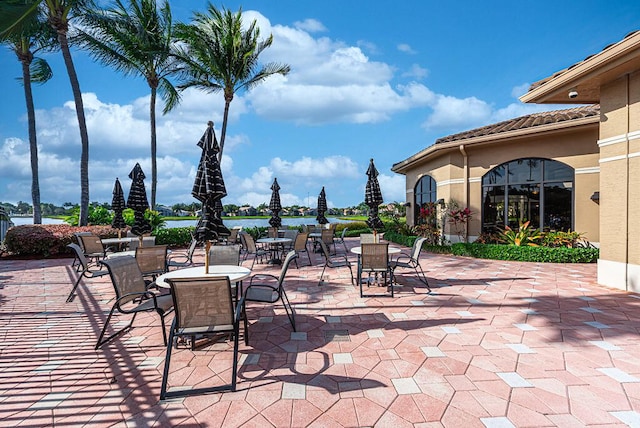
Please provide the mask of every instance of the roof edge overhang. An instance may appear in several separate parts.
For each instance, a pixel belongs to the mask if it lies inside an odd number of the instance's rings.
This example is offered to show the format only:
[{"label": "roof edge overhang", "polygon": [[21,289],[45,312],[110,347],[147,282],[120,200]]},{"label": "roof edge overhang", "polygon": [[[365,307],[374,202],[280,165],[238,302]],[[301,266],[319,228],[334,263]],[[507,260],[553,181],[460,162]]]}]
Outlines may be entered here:
[{"label": "roof edge overhang", "polygon": [[[601,85],[637,69],[640,46],[640,31],[636,31],[617,43],[605,48],[600,52],[591,56],[553,77],[547,78],[548,80],[521,96],[520,100],[525,103],[559,103],[580,104],[600,103],[599,89]],[[575,98],[569,98],[568,91],[575,88],[578,94]]]},{"label": "roof edge overhang", "polygon": [[391,171],[405,175],[409,169],[417,165],[426,161],[436,155],[441,155],[447,152],[460,150],[460,146],[478,146],[503,142],[507,140],[519,140],[525,138],[529,138],[543,134],[549,134],[564,133],[573,130],[578,127],[584,128],[595,127],[599,126],[600,116],[591,116],[583,118],[515,130],[502,133],[485,135],[446,143],[434,144],[410,157],[393,165]]}]

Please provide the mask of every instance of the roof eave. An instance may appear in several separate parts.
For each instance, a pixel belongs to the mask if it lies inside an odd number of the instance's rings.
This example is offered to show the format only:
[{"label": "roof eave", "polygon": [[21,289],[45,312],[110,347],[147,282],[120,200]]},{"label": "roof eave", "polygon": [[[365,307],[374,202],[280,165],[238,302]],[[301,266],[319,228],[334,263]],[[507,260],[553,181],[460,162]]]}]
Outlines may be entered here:
[{"label": "roof eave", "polygon": [[[640,48],[640,32],[637,32],[570,68],[545,82],[520,97],[521,101],[525,103],[567,103],[572,104],[600,103],[599,88],[603,82],[603,75],[610,80],[633,70],[638,57],[637,52]],[[578,96],[574,98],[569,98],[568,91],[573,88],[577,88]]]},{"label": "roof eave", "polygon": [[580,127],[589,125],[598,126],[600,120],[599,116],[590,116],[583,118],[520,129],[505,132],[498,134],[491,134],[480,136],[444,143],[434,144],[410,157],[393,165],[391,169],[394,173],[404,174],[415,165],[424,161],[435,154],[440,152],[444,153],[453,150],[459,150],[460,146],[478,145],[496,143],[506,140],[512,140],[525,138],[541,134],[548,134],[567,131],[576,127]]}]

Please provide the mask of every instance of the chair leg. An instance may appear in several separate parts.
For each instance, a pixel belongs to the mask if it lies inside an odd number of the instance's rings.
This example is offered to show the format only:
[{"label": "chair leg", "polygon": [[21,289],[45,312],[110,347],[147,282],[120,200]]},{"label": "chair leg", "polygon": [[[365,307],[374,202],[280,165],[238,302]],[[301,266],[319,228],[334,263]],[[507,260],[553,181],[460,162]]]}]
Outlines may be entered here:
[{"label": "chair leg", "polygon": [[[232,374],[231,391],[234,392],[236,391],[237,377],[238,362],[239,340],[239,325],[236,324],[235,329],[234,339],[233,362]],[[246,323],[246,318],[245,321]]]},{"label": "chair leg", "polygon": [[323,276],[327,265],[325,262],[325,266],[324,264],[320,279],[318,285],[318,286],[322,285],[323,281]]},{"label": "chair leg", "polygon": [[284,289],[282,291],[281,297],[283,304],[284,307],[291,324],[294,332],[296,331],[295,318],[295,311],[293,307],[292,307]]},{"label": "chair leg", "polygon": [[95,347],[96,350],[100,348],[104,344],[110,341],[121,334],[128,330],[132,328],[135,319],[138,312],[134,312],[131,320],[129,324],[120,330],[114,333],[107,338],[103,340],[104,335],[109,324],[109,322],[116,308],[115,304],[111,310],[107,319],[104,325],[101,333],[97,343]]},{"label": "chair leg", "polygon": [[163,376],[161,386],[160,400],[164,400],[166,397],[167,384],[172,350],[174,338],[174,333],[175,319],[172,325],[167,348],[165,361],[165,365],[163,371]]},{"label": "chair leg", "polygon": [[418,263],[415,268],[418,279],[422,281],[427,287],[429,291],[430,292],[431,292],[431,288],[429,284],[425,273],[420,264]]},{"label": "chair leg", "polygon": [[66,300],[67,304],[68,303],[72,302],[75,296],[75,293],[78,286],[83,277],[83,273],[81,273],[78,278],[73,287]]}]

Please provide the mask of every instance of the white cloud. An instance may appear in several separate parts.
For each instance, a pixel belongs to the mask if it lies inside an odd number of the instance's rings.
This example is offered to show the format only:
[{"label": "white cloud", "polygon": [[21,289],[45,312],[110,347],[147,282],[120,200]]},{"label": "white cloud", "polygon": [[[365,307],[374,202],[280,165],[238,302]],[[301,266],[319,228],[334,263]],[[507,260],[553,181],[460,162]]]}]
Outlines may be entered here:
[{"label": "white cloud", "polygon": [[415,54],[417,53],[410,45],[405,43],[402,43],[397,45],[397,49],[401,52],[409,54]]},{"label": "white cloud", "polygon": [[478,126],[487,122],[490,118],[492,114],[492,107],[484,101],[480,100],[475,97],[470,97],[462,99],[450,96],[438,95],[432,107],[433,111],[422,125],[430,130],[442,128],[461,128],[467,126]]},{"label": "white cloud", "polygon": [[403,73],[402,74],[403,77],[409,77],[421,80],[427,77],[429,73],[428,69],[424,68],[417,64],[413,64],[410,69]]},{"label": "white cloud", "polygon": [[309,18],[302,21],[298,21],[294,22],[294,27],[307,32],[311,33],[320,32],[324,32],[328,30],[319,20]]},{"label": "white cloud", "polygon": [[393,175],[379,174],[378,179],[385,202],[403,202],[406,198],[406,189],[405,185],[406,179],[403,175],[395,174]]},{"label": "white cloud", "polygon": [[528,92],[528,91],[530,87],[530,83],[523,83],[523,84],[513,87],[511,91],[511,96],[517,99],[521,96]]}]

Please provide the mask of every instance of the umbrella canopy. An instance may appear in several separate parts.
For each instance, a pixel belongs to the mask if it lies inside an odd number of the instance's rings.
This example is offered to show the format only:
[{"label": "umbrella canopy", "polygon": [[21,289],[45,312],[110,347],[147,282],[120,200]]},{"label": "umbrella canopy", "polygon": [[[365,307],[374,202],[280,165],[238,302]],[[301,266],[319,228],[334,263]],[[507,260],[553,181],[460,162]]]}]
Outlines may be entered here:
[{"label": "umbrella canopy", "polygon": [[324,215],[328,209],[327,206],[325,190],[323,185],[321,192],[318,197],[317,208],[317,215],[316,219],[319,224],[325,224],[329,222]]},{"label": "umbrella canopy", "polygon": [[125,203],[124,194],[121,184],[117,177],[114,186],[111,207],[114,213],[114,217],[112,221],[112,227],[116,229],[122,229],[126,227],[125,221],[123,217],[123,211],[126,207]]},{"label": "umbrella canopy", "polygon": [[366,173],[368,177],[365,193],[365,204],[370,207],[369,216],[367,220],[367,225],[371,228],[375,230],[384,228],[384,226],[378,215],[378,206],[383,203],[383,199],[379,183],[377,178],[378,176],[378,172],[374,164],[373,159],[370,159],[370,164]]},{"label": "umbrella canopy", "polygon": [[134,212],[134,224],[132,227],[131,232],[135,235],[140,236],[151,232],[152,228],[149,222],[144,217],[144,213],[149,207],[144,181],[146,177],[138,162],[136,164],[128,176],[132,181],[127,201],[127,207],[132,209]]},{"label": "umbrella canopy", "polygon": [[282,209],[279,192],[280,188],[277,182],[277,178],[274,178],[274,181],[271,187],[272,193],[271,199],[269,204],[269,208],[272,212],[272,216],[269,220],[269,224],[273,227],[280,227],[282,223],[279,213]]},{"label": "umbrella canopy", "polygon": [[222,209],[217,210],[216,206],[222,207],[221,200],[227,194],[217,154],[220,150],[213,127],[213,122],[209,121],[207,129],[197,144],[202,150],[202,152],[191,195],[202,203],[202,216],[196,227],[196,238],[201,241],[215,240],[222,236],[227,236],[231,233],[224,225],[221,218]]}]

